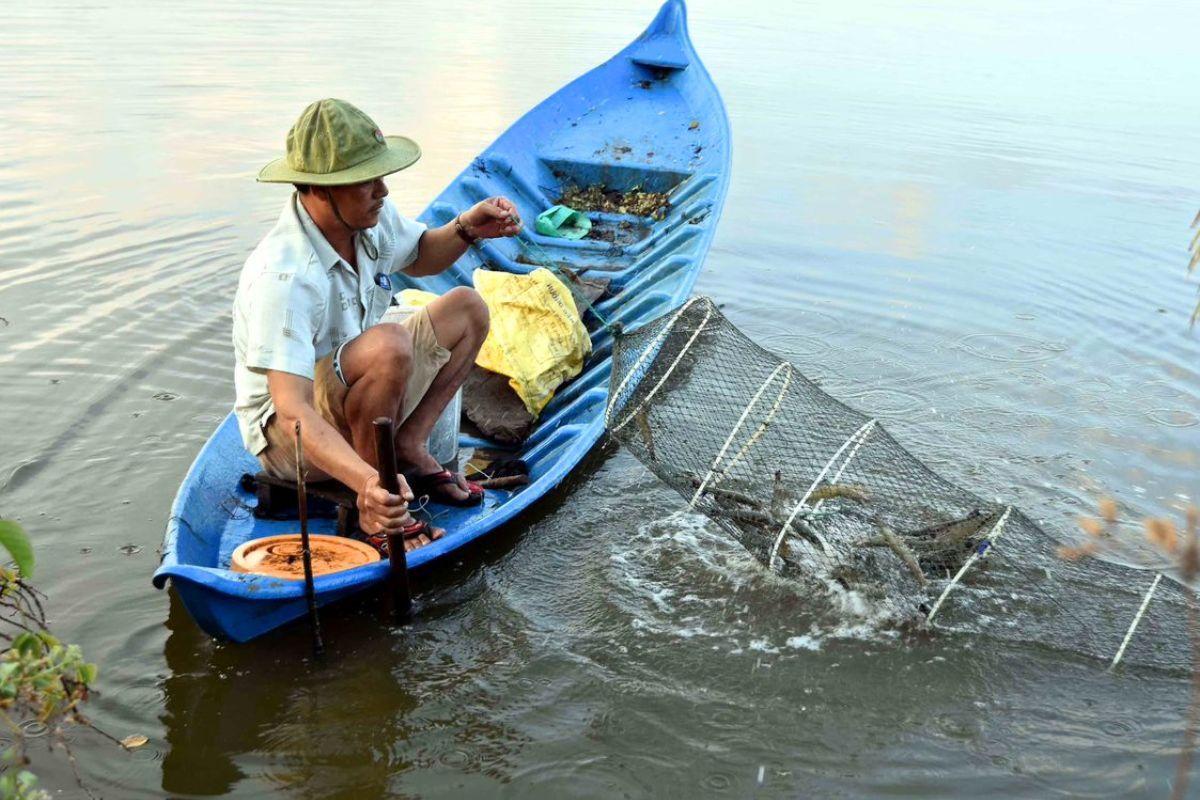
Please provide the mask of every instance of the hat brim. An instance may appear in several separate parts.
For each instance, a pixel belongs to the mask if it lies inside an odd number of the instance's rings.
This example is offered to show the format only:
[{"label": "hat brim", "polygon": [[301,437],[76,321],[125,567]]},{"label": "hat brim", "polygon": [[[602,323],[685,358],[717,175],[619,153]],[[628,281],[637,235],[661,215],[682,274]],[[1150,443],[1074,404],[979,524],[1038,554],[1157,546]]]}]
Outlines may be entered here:
[{"label": "hat brim", "polygon": [[257,182],[270,183],[288,183],[327,186],[349,185],[373,180],[402,170],[412,165],[420,158],[421,150],[415,141],[403,136],[385,136],[386,149],[375,156],[348,169],[330,173],[307,173],[295,170],[288,166],[286,158],[276,159],[261,169],[257,177]]}]

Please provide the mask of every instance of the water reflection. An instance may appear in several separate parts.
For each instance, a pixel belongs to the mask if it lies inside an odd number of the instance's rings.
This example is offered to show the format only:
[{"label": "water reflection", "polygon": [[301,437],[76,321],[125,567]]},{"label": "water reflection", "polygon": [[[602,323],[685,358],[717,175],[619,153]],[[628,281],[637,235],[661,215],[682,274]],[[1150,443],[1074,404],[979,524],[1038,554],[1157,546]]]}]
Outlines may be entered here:
[{"label": "water reflection", "polygon": [[323,614],[330,648],[322,658],[314,660],[306,629],[298,625],[246,646],[220,646],[198,632],[180,601],[172,594],[164,655],[169,672],[163,683],[163,716],[167,750],[162,766],[162,790],[176,795],[221,795],[244,785],[283,790],[300,797],[371,797],[388,795],[406,773],[442,764],[454,770],[505,779],[524,740],[497,717],[504,704],[490,681],[501,678],[504,666],[528,656],[528,645],[516,631],[493,630],[469,644],[463,635],[467,619],[426,606],[419,622],[397,629],[377,618],[377,598],[346,604]]},{"label": "water reflection", "polygon": [[[493,558],[469,563],[421,623],[399,636],[360,611],[326,615],[334,651],[323,665],[309,665],[303,627],[246,648],[213,644],[147,583],[172,495],[198,448],[232,401],[228,313],[239,264],[277,215],[284,193],[252,184],[256,169],[280,150],[287,125],[314,96],[343,96],[426,145],[422,162],[389,185],[399,207],[415,213],[515,117],[639,32],[655,5],[621,1],[553,9],[532,2],[344,5],[260,3],[3,4],[0,58],[0,318],[0,509],[32,529],[56,630],[102,665],[94,716],[105,729],[150,735],[154,746],[123,762],[81,737],[80,763],[112,796],[233,795],[739,794],[1160,794],[1171,772],[1183,683],[1158,675],[1109,676],[1063,655],[973,636],[926,642],[818,639],[809,629],[804,598],[764,578],[743,554],[701,529],[646,526],[677,507],[626,455],[607,453]],[[868,412],[887,414],[894,435],[941,470],[987,496],[1019,497],[1030,514],[1065,529],[1104,492],[1135,514],[1156,514],[1196,499],[1197,342],[1185,324],[1195,302],[1182,255],[1196,204],[1195,4],[993,3],[690,2],[692,34],[728,105],[735,133],[733,188],[699,289],[717,297],[735,323]]]}]

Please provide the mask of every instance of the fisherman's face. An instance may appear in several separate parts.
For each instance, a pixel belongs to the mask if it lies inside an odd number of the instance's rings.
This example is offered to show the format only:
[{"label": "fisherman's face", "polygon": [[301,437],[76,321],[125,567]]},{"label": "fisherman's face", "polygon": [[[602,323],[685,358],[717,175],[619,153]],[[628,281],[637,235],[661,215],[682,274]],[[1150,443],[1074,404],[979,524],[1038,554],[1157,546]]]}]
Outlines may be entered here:
[{"label": "fisherman's face", "polygon": [[356,230],[374,227],[379,221],[384,199],[388,194],[388,190],[382,178],[345,186],[328,187],[338,210],[347,224]]}]

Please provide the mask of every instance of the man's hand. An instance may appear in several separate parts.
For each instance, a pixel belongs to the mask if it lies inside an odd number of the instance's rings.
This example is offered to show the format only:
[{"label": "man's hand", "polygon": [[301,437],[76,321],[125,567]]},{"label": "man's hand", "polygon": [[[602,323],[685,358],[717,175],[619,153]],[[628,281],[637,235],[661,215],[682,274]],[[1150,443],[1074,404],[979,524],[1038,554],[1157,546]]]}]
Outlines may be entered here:
[{"label": "man's hand", "polygon": [[505,197],[497,196],[480,202],[461,214],[461,220],[471,236],[478,238],[485,239],[514,236],[521,230],[522,224],[514,204]]},{"label": "man's hand", "polygon": [[404,526],[411,524],[413,520],[408,511],[408,503],[414,499],[404,476],[397,476],[401,495],[391,494],[380,485],[378,474],[374,474],[367,480],[357,496],[357,504],[359,512],[359,525],[364,532],[370,534],[385,533],[399,533]]}]

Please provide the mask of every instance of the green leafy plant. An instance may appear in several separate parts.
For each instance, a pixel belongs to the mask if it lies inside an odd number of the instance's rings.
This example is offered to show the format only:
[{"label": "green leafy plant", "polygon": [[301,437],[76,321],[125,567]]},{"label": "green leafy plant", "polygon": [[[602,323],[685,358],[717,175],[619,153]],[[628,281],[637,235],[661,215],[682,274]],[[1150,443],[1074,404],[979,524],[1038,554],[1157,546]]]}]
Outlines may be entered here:
[{"label": "green leafy plant", "polygon": [[[0,798],[16,800],[50,800],[50,795],[46,792],[37,788],[37,777],[26,769],[8,769],[0,778]],[[10,766],[12,765],[6,755],[4,761]]]},{"label": "green leafy plant", "polygon": [[25,632],[18,635],[0,659],[0,714],[7,715],[8,710],[23,707],[36,710],[38,721],[43,722],[71,713],[81,701],[86,700],[88,685],[95,680],[97,669],[95,665],[85,662],[78,645],[64,645],[49,633],[42,631],[37,633]]},{"label": "green leafy plant", "polygon": [[61,642],[49,632],[40,594],[29,582],[35,563],[32,545],[26,532],[15,522],[0,519],[0,545],[11,557],[14,567],[0,567],[0,640],[5,644],[0,656],[0,724],[12,734],[12,744],[0,757],[6,768],[0,779],[0,797],[24,800],[40,800],[50,796],[37,787],[37,777],[27,769],[25,729],[31,720],[48,726],[55,743],[63,747],[74,769],[75,760],[62,734],[62,725],[67,722],[89,723],[78,713],[78,706],[88,698],[89,686],[96,681],[97,665],[86,662],[79,647]]}]

